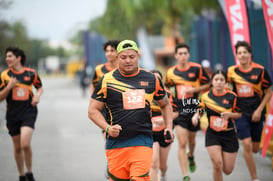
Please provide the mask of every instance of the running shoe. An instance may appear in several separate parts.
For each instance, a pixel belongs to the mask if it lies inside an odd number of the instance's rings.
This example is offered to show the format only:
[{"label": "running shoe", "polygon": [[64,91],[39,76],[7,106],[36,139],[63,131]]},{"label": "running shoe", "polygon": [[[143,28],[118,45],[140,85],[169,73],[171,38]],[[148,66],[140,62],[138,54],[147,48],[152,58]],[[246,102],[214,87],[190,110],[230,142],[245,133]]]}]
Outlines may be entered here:
[{"label": "running shoe", "polygon": [[190,181],[190,177],[189,176],[185,176],[183,179],[183,181]]},{"label": "running shoe", "polygon": [[27,181],[35,181],[34,177],[32,172],[29,172],[25,174],[25,178],[26,176]]},{"label": "running shoe", "polygon": [[24,176],[19,176],[19,181],[26,181],[26,177]]},{"label": "running shoe", "polygon": [[188,165],[189,163],[188,167],[189,165],[189,170],[191,173],[195,172],[196,168],[196,165],[194,160],[194,156],[190,157],[189,155],[188,157]]},{"label": "running shoe", "polygon": [[166,181],[166,176],[161,176],[160,181]]}]

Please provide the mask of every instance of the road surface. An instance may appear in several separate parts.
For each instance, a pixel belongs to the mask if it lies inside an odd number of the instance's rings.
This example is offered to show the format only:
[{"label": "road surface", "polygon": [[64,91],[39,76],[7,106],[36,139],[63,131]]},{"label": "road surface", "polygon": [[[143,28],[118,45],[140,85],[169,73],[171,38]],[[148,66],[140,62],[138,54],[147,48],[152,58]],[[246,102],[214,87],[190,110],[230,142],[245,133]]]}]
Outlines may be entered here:
[{"label": "road surface", "polygon": [[[83,97],[81,90],[75,80],[63,77],[43,77],[44,92],[38,105],[39,113],[32,142],[33,150],[33,171],[37,181],[105,181],[104,174],[106,166],[106,159],[104,149],[104,143],[101,130],[97,127],[88,119],[87,112],[89,100],[89,96]],[[14,181],[18,180],[18,175],[15,162],[13,156],[12,142],[5,128],[4,111],[5,107],[3,101],[0,106],[0,181]],[[197,165],[197,169],[195,173],[190,175],[192,181],[212,181],[212,166],[207,152],[204,146],[204,134],[200,131],[197,135],[197,139],[196,152],[195,156]],[[175,140],[170,151],[168,162],[169,166],[167,174],[168,181],[182,181],[182,174],[179,165],[177,155],[177,140]],[[250,177],[242,155],[242,148],[240,148],[237,158],[235,168],[232,174],[228,176],[224,176],[224,181],[251,181]],[[256,154],[255,159],[257,163],[258,174],[261,181],[273,181],[273,173],[271,169],[271,159],[267,157],[263,158],[260,154]]]}]

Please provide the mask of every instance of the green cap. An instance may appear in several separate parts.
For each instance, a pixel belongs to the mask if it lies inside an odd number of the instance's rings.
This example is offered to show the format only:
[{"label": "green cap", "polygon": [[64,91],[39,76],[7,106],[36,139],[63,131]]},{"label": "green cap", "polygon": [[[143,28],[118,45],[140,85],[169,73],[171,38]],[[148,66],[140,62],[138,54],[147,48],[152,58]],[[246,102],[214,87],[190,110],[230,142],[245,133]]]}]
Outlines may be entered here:
[{"label": "green cap", "polygon": [[138,52],[138,47],[136,43],[134,41],[130,40],[124,40],[120,42],[117,47],[117,54],[118,54],[125,50],[136,50],[134,51]]}]

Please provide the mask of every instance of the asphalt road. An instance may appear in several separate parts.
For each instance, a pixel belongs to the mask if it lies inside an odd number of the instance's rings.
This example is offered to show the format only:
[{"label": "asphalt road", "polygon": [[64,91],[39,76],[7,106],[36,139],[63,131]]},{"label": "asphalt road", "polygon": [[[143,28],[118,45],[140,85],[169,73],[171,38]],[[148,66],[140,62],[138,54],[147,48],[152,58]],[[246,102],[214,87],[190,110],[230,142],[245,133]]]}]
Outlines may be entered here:
[{"label": "asphalt road", "polygon": [[[102,181],[106,180],[104,176],[106,161],[103,138],[100,129],[93,124],[88,118],[87,111],[89,100],[89,95],[83,97],[81,90],[75,80],[63,77],[47,77],[42,79],[44,86],[44,92],[38,106],[39,112],[35,130],[32,141],[33,153],[33,171],[37,181]],[[18,180],[18,175],[15,162],[13,156],[13,149],[11,140],[5,128],[4,114],[5,110],[4,101],[0,105],[0,181],[14,181]],[[200,131],[197,136],[196,154],[195,155],[197,166],[196,172],[190,175],[192,181],[212,181],[212,166],[207,152],[204,146],[204,134]],[[169,168],[167,174],[168,181],[182,181],[182,174],[179,165],[177,155],[177,140],[175,140],[172,146],[168,160]],[[251,181],[250,177],[242,155],[242,148],[240,148],[236,161],[235,169],[232,174],[228,176],[224,176],[224,181]],[[267,157],[263,158],[260,154],[256,154],[255,159],[257,163],[258,174],[261,181],[273,181],[273,173],[271,169],[271,159]]]}]

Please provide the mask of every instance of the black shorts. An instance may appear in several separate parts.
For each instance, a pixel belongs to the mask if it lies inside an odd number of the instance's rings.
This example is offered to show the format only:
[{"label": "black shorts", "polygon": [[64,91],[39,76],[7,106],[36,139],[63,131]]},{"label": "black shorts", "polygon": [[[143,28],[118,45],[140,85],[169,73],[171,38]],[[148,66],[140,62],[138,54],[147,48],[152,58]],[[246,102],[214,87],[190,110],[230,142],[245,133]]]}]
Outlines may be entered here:
[{"label": "black shorts", "polygon": [[199,122],[197,126],[194,126],[192,123],[192,116],[178,115],[180,116],[176,118],[173,122],[174,126],[179,125],[184,128],[192,132],[196,132],[196,131],[200,130],[200,124]]},{"label": "black shorts", "polygon": [[161,148],[162,147],[167,147],[172,143],[166,143],[165,140],[164,134],[164,130],[157,132],[153,132],[153,140],[154,142],[158,142]]},{"label": "black shorts", "polygon": [[210,129],[208,129],[206,133],[205,140],[205,145],[206,147],[215,145],[219,145],[221,146],[223,151],[231,153],[237,152],[239,148],[238,137],[236,131],[235,133],[235,129],[229,131],[225,131],[217,132]]},{"label": "black shorts", "polygon": [[30,127],[34,129],[35,127],[36,118],[29,118],[25,120],[7,120],[7,124],[6,124],[10,135],[13,136],[19,135],[20,133],[20,128],[24,126]]}]

